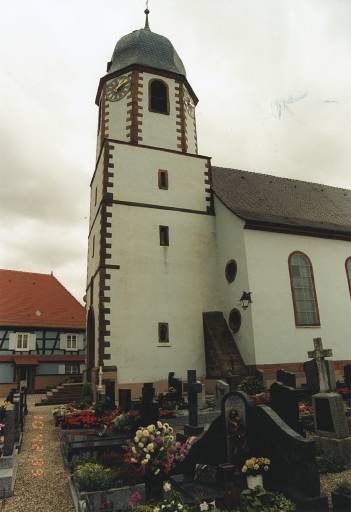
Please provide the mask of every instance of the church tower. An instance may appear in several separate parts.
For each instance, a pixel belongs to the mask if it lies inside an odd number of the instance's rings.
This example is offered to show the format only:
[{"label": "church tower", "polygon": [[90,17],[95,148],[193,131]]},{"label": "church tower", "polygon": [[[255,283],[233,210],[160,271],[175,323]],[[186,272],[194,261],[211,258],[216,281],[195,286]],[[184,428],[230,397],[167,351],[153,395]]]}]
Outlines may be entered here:
[{"label": "church tower", "polygon": [[91,184],[87,285],[88,371],[92,380],[99,367],[103,367],[104,378],[113,380],[117,386],[136,386],[147,381],[163,383],[171,370],[184,378],[187,369],[196,369],[199,376],[205,376],[205,358],[202,313],[216,307],[215,281],[216,263],[214,214],[210,185],[210,158],[198,155],[195,111],[198,100],[186,77],[184,65],[170,41],[166,38],[151,31],[146,10],[146,26],[123,37],[118,41],[104,77],[100,81],[95,102],[99,108],[96,165]]}]

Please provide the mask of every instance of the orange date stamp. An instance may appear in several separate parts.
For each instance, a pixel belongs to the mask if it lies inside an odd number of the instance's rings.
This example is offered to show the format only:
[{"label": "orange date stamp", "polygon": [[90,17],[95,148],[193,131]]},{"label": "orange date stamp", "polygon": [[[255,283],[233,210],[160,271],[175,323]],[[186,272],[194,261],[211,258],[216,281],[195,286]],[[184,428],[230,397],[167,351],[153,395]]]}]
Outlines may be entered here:
[{"label": "orange date stamp", "polygon": [[31,473],[33,477],[42,477],[44,474],[44,469],[45,463],[43,458],[41,454],[44,452],[43,435],[44,424],[42,416],[34,416],[33,418],[32,427],[34,431],[36,431],[31,444],[31,448],[33,452],[33,456],[31,461],[32,467]]}]

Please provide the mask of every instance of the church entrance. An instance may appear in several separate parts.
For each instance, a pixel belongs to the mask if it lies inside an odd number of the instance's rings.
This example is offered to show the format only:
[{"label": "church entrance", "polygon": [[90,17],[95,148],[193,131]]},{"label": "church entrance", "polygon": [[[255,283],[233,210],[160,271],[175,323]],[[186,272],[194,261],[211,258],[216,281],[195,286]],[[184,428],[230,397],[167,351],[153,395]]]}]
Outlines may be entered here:
[{"label": "church entrance", "polygon": [[89,382],[93,381],[92,380],[92,370],[95,365],[95,319],[94,310],[92,306],[90,306],[88,314],[87,323],[87,377]]}]

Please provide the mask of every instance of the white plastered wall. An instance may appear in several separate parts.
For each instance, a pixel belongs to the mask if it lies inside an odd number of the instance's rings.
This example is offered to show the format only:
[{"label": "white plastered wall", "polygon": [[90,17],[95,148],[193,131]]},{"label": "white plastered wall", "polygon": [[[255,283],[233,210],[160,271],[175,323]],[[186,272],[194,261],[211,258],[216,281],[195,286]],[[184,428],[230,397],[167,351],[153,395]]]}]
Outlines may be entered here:
[{"label": "white plastered wall", "polygon": [[[351,359],[351,302],[344,262],[351,254],[351,242],[312,237],[251,230],[244,230],[245,242],[247,253],[249,280],[253,297],[252,310],[256,357],[257,364],[269,364],[289,362],[299,362],[307,360],[307,351],[313,349],[313,337],[322,337],[325,348],[333,348],[333,360]],[[313,267],[316,291],[320,315],[321,327],[296,327],[295,323],[288,265],[289,255],[295,251],[304,252],[311,260]]]},{"label": "white plastered wall", "polygon": [[[216,226],[218,251],[217,258],[217,284],[222,300],[222,310],[228,323],[229,313],[234,308],[240,309],[242,322],[239,332],[234,335],[235,341],[242,357],[246,364],[255,364],[255,354],[252,323],[251,309],[243,310],[239,304],[239,300],[243,291],[249,291],[250,289],[246,258],[246,252],[243,228],[244,222],[236,216],[229,210],[215,196]],[[227,262],[234,259],[237,264],[237,275],[233,283],[228,283],[225,274],[225,269]]]},{"label": "white plastered wall", "polygon": [[[112,245],[114,249],[114,262],[120,264],[120,270],[111,273],[111,335],[111,365],[117,364],[120,383],[164,380],[171,370],[185,378],[187,369],[196,369],[200,377],[205,375],[205,363],[202,313],[219,308],[215,275],[216,251],[214,217],[204,215],[120,205],[113,205]],[[158,322],[169,322],[170,345],[158,346]],[[161,247],[159,241],[159,225],[169,225],[170,247]]]},{"label": "white plastered wall", "polygon": [[[177,150],[178,141],[177,140],[176,109],[175,80],[144,72],[141,75],[142,79],[142,97],[141,104],[143,108],[142,129],[141,138],[142,136],[142,144]],[[169,104],[170,108],[169,114],[162,114],[149,111],[149,82],[154,79],[162,80],[168,85],[169,91]]]},{"label": "white plastered wall", "polygon": [[[205,175],[207,159],[187,156],[180,153],[176,154],[157,150],[120,145],[115,145],[112,161],[114,165],[115,173],[113,192],[116,199],[127,201],[152,204],[205,211],[209,203],[206,199],[205,188]],[[158,184],[158,169],[168,170],[168,190],[159,189]]]}]

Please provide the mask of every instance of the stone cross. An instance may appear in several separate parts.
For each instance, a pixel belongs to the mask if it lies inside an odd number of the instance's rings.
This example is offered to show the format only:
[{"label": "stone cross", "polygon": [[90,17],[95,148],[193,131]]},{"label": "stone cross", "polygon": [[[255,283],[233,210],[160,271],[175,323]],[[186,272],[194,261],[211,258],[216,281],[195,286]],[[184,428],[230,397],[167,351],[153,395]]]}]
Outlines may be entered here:
[{"label": "stone cross", "polygon": [[314,359],[316,363],[318,370],[318,375],[320,388],[320,392],[326,392],[331,391],[330,381],[328,372],[327,367],[327,361],[325,361],[325,357],[330,357],[333,355],[331,349],[323,349],[322,338],[313,338],[314,346],[314,351],[308,351],[308,357]]},{"label": "stone cross", "polygon": [[194,432],[201,433],[203,429],[198,426],[198,395],[202,390],[202,384],[197,381],[196,374],[196,370],[187,370],[188,381],[184,386],[188,396],[189,425],[186,425],[186,429],[189,435],[198,435]]}]

